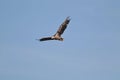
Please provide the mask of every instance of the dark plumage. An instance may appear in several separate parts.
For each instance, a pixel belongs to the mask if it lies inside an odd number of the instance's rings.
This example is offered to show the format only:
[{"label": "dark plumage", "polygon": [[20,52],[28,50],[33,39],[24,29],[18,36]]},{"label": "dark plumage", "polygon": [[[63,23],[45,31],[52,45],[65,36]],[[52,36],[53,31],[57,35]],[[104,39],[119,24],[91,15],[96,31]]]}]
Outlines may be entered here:
[{"label": "dark plumage", "polygon": [[54,40],[50,37],[43,37],[45,38],[41,38],[40,41],[50,40]]},{"label": "dark plumage", "polygon": [[56,40],[63,41],[63,38],[61,36],[64,32],[67,27],[68,23],[69,25],[70,19],[68,16],[65,20],[60,26],[56,33],[57,34],[52,35],[54,36],[48,37],[44,37],[38,40],[43,41],[52,40]]}]

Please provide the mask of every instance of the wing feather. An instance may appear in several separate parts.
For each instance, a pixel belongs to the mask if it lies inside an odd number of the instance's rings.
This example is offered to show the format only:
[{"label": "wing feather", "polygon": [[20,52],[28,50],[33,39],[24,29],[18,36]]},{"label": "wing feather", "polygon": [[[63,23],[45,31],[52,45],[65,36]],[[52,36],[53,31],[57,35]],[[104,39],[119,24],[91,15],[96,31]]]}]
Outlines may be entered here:
[{"label": "wing feather", "polygon": [[57,31],[58,34],[61,35],[62,35],[65,30],[66,29],[68,24],[69,24],[70,20],[70,18],[68,16],[65,21],[62,23]]},{"label": "wing feather", "polygon": [[43,37],[45,38],[41,38],[40,41],[42,41],[53,40],[51,37]]}]

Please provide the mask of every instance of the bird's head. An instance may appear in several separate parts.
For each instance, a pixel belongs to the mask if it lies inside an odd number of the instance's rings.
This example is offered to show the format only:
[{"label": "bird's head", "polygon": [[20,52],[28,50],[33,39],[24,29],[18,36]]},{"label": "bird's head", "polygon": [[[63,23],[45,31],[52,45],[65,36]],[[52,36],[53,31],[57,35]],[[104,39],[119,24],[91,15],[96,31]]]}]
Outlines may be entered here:
[{"label": "bird's head", "polygon": [[58,39],[61,41],[62,41],[65,39],[63,38]]}]

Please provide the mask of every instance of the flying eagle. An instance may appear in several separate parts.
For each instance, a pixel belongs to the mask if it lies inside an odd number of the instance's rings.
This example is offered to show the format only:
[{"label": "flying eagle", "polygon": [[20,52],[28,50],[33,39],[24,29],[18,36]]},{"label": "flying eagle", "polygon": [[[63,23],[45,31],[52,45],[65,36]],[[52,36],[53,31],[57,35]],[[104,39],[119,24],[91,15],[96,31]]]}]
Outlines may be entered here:
[{"label": "flying eagle", "polygon": [[61,36],[67,27],[68,23],[70,22],[70,18],[68,16],[63,23],[62,23],[57,31],[53,36],[49,37],[44,37],[38,40],[43,41],[52,40],[56,40],[63,41],[63,38]]}]

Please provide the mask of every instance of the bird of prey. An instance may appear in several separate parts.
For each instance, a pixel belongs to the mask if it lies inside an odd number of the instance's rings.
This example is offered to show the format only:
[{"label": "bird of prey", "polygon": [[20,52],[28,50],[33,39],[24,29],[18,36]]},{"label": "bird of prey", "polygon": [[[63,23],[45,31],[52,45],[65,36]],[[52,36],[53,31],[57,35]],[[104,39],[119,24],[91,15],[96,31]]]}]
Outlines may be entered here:
[{"label": "bird of prey", "polygon": [[53,36],[49,37],[44,37],[38,40],[43,41],[52,40],[56,40],[63,41],[63,38],[61,36],[67,27],[67,26],[71,19],[68,17],[67,17],[63,23],[62,23],[57,31]]}]

